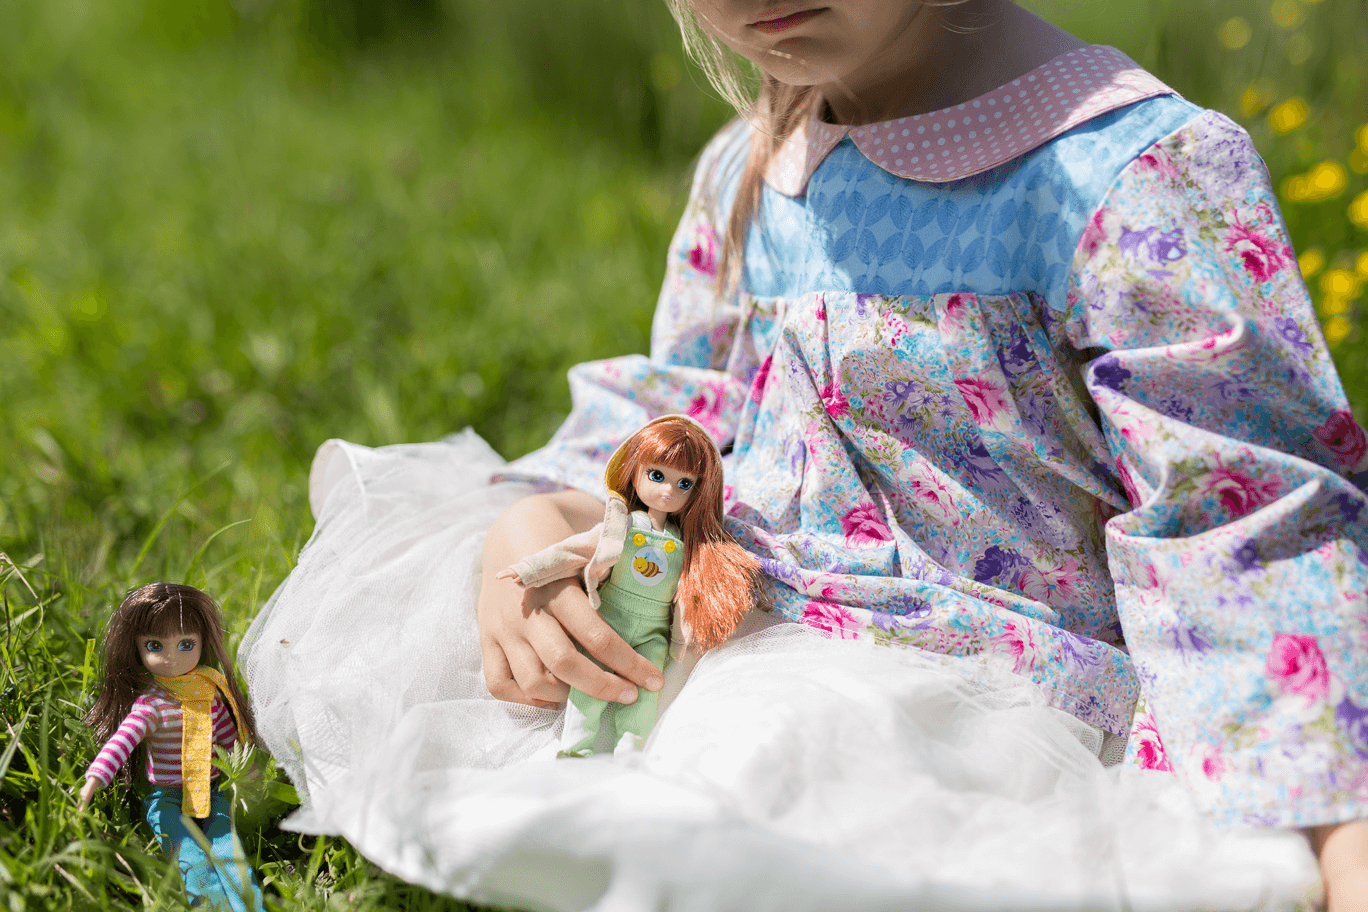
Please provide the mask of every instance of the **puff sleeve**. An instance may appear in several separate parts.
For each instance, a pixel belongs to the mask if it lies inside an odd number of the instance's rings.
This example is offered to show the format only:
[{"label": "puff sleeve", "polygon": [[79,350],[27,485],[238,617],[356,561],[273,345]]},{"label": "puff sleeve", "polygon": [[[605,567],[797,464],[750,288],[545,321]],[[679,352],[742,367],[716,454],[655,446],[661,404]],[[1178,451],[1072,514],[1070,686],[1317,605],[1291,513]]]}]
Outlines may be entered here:
[{"label": "puff sleeve", "polygon": [[1243,130],[1220,114],[1206,112],[1138,157],[1116,181],[1082,237],[1073,265],[1067,317],[1071,344],[1091,356],[1084,377],[1132,507],[1106,524],[1106,542],[1122,625],[1157,731],[1140,731],[1129,753],[1161,768],[1171,763],[1213,818],[1229,823],[1303,826],[1368,816],[1368,502],[1368,440],[1352,414],[1315,318],[1263,164]]}]

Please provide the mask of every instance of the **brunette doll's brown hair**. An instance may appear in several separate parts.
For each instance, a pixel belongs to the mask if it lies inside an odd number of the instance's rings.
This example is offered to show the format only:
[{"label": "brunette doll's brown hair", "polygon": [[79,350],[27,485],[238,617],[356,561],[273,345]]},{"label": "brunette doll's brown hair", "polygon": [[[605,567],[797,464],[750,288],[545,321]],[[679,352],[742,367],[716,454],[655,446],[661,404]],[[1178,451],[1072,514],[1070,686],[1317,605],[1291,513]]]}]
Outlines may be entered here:
[{"label": "brunette doll's brown hair", "polygon": [[627,501],[629,510],[646,510],[633,485],[641,469],[653,464],[696,475],[698,479],[688,503],[671,517],[679,528],[684,544],[683,568],[674,601],[691,632],[692,640],[705,650],[725,642],[758,597],[759,570],[757,560],[737,544],[723,526],[723,473],[718,449],[701,426],[680,416],[654,421],[631,437],[609,467],[608,487]]},{"label": "brunette doll's brown hair", "polygon": [[[98,698],[84,719],[100,741],[109,740],[127,716],[137,698],[152,685],[152,676],[144,667],[139,656],[137,638],[142,634],[162,635],[181,631],[199,635],[202,647],[201,662],[216,662],[226,678],[231,695],[238,708],[242,740],[257,741],[257,733],[251,707],[237,684],[232,661],[225,648],[221,616],[216,602],[203,591],[181,584],[155,582],[130,592],[111,616],[104,637],[104,676]],[[130,776],[131,763],[124,766],[120,776],[127,782]]]}]

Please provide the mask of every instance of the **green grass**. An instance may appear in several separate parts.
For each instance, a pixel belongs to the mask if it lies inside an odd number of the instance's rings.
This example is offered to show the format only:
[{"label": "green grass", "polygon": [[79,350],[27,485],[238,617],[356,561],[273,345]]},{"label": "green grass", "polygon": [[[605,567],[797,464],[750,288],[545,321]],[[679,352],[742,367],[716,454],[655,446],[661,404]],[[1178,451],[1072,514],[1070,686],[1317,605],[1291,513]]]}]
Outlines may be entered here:
[{"label": "green grass", "polygon": [[[85,815],[76,812],[73,790],[96,748],[80,719],[97,683],[94,643],[109,608],[131,586],[162,577],[203,587],[224,603],[233,644],[292,564],[312,525],[304,485],[315,447],[333,435],[372,445],[433,439],[469,424],[510,458],[543,443],[569,406],[563,371],[575,362],[644,349],[668,239],[684,202],[690,159],[728,114],[685,65],[663,6],[632,0],[563,5],[554,19],[532,0],[14,0],[0,5],[0,544],[0,596],[5,614],[0,668],[0,908],[179,908],[174,883],[127,791],[108,789]],[[1356,113],[1368,110],[1362,0],[1299,4],[1307,22],[1283,29],[1262,2],[1201,5],[1088,1],[1057,4],[1058,19],[1088,38],[1118,45],[1198,102],[1223,108],[1251,128],[1279,183],[1327,160],[1346,162],[1347,186],[1323,202],[1285,202],[1297,249],[1317,251],[1307,270],[1327,323],[1339,318],[1336,354],[1361,417],[1368,402],[1368,369],[1360,343],[1361,295],[1329,296],[1318,283],[1336,267],[1351,273],[1368,237],[1345,213],[1368,182],[1354,167]],[[286,908],[462,909],[461,905],[383,876],[340,840],[297,837],[274,827],[293,802],[289,788],[261,759],[234,774],[241,831],[273,901]],[[1275,104],[1305,96],[1310,112],[1303,126],[1280,135],[1268,123]],[[1219,48],[1216,30],[1233,15],[1247,16],[1253,37],[1238,51]],[[1288,61],[1288,44],[1299,33],[1327,52],[1298,65]]]}]

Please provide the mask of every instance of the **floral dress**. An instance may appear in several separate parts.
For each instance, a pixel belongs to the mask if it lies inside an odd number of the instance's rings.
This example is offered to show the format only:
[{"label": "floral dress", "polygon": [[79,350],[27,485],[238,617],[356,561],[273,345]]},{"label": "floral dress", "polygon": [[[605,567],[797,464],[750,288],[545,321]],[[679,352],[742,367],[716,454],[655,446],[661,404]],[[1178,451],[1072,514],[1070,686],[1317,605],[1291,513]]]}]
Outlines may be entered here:
[{"label": "floral dress", "polygon": [[1058,709],[1129,740],[1127,763],[1176,771],[1206,813],[1222,822],[1296,826],[1368,816],[1368,439],[1351,414],[1311,307],[1264,168],[1247,135],[1224,116],[1189,105],[1113,49],[1096,46],[1068,53],[992,93],[945,111],[852,129],[811,120],[774,158],[748,242],[741,292],[716,299],[717,250],[750,138],[744,123],[725,129],[703,155],[687,212],[673,242],[649,355],[615,358],[571,369],[574,411],[548,446],[511,464],[502,477],[555,482],[603,495],[600,466],[618,443],[650,417],[675,411],[693,415],[724,445],[729,530],[761,559],[773,610],[831,634],[967,657],[1029,677]]}]

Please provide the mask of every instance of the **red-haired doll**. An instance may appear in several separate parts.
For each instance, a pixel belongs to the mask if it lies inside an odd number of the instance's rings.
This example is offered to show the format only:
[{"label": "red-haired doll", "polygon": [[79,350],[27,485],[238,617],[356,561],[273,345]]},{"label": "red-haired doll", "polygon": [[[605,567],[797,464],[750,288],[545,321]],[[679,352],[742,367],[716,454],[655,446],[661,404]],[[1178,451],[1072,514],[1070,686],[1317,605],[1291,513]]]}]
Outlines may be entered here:
[{"label": "red-haired doll", "polygon": [[[230,748],[240,737],[255,741],[255,726],[250,706],[236,684],[232,663],[224,644],[221,617],[212,597],[190,586],[159,582],[131,591],[111,617],[105,637],[105,672],[99,696],[85,720],[105,743],[88,771],[79,798],[84,809],[97,789],[109,784],[122,768],[124,780],[131,778],[126,765],[140,743],[146,746],[145,772],[151,787],[145,800],[146,816],[164,852],[178,865],[192,904],[214,909],[263,909],[261,891],[232,830],[226,799],[212,785],[211,751],[214,744]],[[185,816],[196,820],[212,850],[207,856],[182,820]],[[221,668],[199,664],[206,652]]]},{"label": "red-haired doll", "polygon": [[[726,641],[755,600],[758,572],[756,561],[723,528],[723,486],[720,454],[708,433],[691,419],[673,414],[651,421],[621,445],[610,460],[604,477],[609,495],[603,523],[526,558],[497,574],[530,589],[581,571],[590,600],[606,622],[637,651],[663,670],[670,657],[670,646],[696,645],[704,651]],[[606,702],[571,688],[561,755],[582,756],[593,752]],[[636,703],[615,706],[613,743],[620,749],[638,749],[655,723],[658,693],[642,690]]]}]

